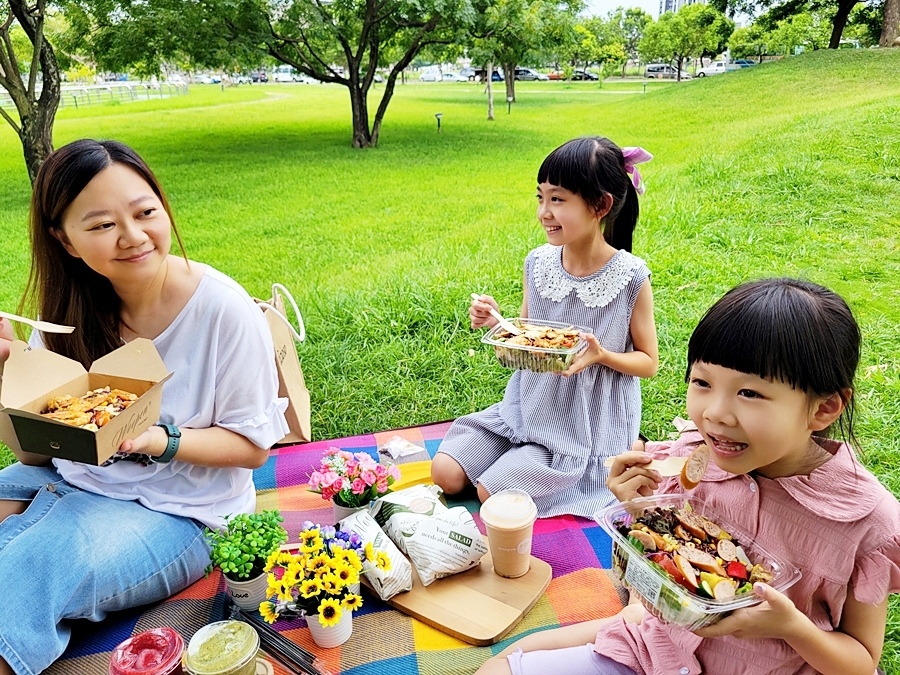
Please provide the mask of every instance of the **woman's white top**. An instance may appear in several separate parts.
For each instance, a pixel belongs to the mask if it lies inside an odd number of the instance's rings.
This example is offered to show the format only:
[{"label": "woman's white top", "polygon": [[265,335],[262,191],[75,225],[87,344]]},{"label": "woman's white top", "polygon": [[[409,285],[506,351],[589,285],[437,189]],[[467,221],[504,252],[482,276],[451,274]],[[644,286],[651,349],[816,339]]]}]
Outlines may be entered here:
[{"label": "woman's white top", "polygon": [[[202,429],[217,426],[242,435],[258,446],[263,454],[290,431],[284,416],[288,399],[278,398],[278,381],[271,335],[263,314],[245,290],[230,278],[208,266],[197,288],[181,312],[153,342],[172,377],[163,386],[160,421],[184,428]],[[251,469],[202,467],[178,461],[178,455],[169,463],[155,464],[145,455],[117,453],[100,467],[54,458],[53,463],[66,481],[82,489],[117,499],[137,501],[151,509],[195,519],[212,528],[222,526],[227,515],[254,512],[256,500]],[[31,347],[44,346],[38,331],[32,331]]]}]

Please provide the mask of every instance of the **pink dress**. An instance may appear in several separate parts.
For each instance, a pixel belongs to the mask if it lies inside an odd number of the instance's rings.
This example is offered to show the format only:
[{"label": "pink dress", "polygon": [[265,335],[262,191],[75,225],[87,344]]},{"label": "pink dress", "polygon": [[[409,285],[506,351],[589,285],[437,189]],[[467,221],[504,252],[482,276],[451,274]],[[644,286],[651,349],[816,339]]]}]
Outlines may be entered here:
[{"label": "pink dress", "polygon": [[[839,626],[849,583],[858,602],[878,604],[890,594],[900,592],[900,502],[865,468],[859,463],[848,444],[816,438],[834,457],[808,475],[771,479],[758,476],[727,474],[711,462],[703,481],[693,492],[724,520],[752,534],[767,550],[792,562],[802,573],[802,578],[784,593],[820,628],[829,632]],[[620,617],[604,625],[596,637],[595,651],[646,675],[690,675],[740,672],[746,674],[812,675],[816,672],[786,642],[777,639],[701,638],[686,630],[667,624],[648,614],[639,625],[626,624]],[[655,458],[688,454],[702,439],[697,431],[683,434],[676,442],[647,443],[647,452]],[[658,493],[684,493],[677,478],[663,479]]]}]

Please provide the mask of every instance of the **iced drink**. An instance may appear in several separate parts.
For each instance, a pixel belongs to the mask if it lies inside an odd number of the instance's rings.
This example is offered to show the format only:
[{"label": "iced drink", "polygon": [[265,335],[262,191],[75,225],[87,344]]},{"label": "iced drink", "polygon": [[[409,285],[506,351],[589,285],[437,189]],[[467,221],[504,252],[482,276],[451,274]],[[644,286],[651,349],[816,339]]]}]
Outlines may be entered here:
[{"label": "iced drink", "polygon": [[182,675],[182,655],[184,648],[183,638],[173,629],[166,626],[140,633],[122,642],[112,651],[109,667],[109,675]]},{"label": "iced drink", "polygon": [[184,662],[188,675],[256,675],[256,657],[259,647],[259,638],[254,628],[248,624],[239,621],[229,620],[209,624],[198,630],[189,642]]},{"label": "iced drink", "polygon": [[514,578],[523,576],[529,571],[533,528],[537,513],[536,506],[528,493],[520,490],[511,489],[501,491],[489,497],[481,506],[480,514],[485,526],[495,573],[503,577]]}]

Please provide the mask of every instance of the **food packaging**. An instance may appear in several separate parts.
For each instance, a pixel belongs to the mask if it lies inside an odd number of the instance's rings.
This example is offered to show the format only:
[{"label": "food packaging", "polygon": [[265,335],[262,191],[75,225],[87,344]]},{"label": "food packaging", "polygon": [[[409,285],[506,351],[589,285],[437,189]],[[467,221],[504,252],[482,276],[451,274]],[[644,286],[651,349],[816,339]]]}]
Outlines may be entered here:
[{"label": "food packaging", "polygon": [[402,551],[408,554],[407,542],[420,522],[431,515],[448,510],[440,498],[442,491],[437,485],[415,485],[408,488],[389,493],[377,499],[370,512],[377,523],[397,546]]},{"label": "food packaging", "polygon": [[435,580],[465,571],[478,565],[481,559],[488,552],[488,547],[476,525],[472,516],[463,505],[436,514],[419,522],[414,532],[407,542],[408,553],[415,567],[423,586],[428,586]]},{"label": "food packaging", "polygon": [[800,579],[802,573],[790,562],[768,551],[740,528],[722,519],[708,507],[703,500],[681,494],[668,494],[636,499],[626,503],[617,503],[598,512],[594,518],[613,539],[612,558],[615,574],[637,593],[648,612],[664,621],[694,630],[713,624],[734,610],[759,604],[763,600],[751,592],[741,594],[727,600],[706,599],[688,590],[648,561],[617,529],[615,523],[622,520],[627,525],[641,517],[646,511],[659,507],[681,507],[688,503],[693,511],[710,519],[737,539],[750,561],[767,567],[775,575],[768,585],[782,592]]},{"label": "food packaging", "polygon": [[[573,346],[566,348],[547,348],[513,344],[500,337],[507,332],[498,324],[482,337],[481,341],[494,347],[495,353],[500,363],[507,368],[528,370],[536,372],[561,372],[567,369],[578,355],[587,347],[587,341],[579,335]],[[528,318],[517,318],[510,321],[519,327],[525,324],[540,328],[570,329],[584,333],[591,332],[587,328],[571,324]]]},{"label": "food packaging", "polygon": [[[159,420],[163,383],[172,377],[150,339],[137,338],[94,362],[88,371],[78,362],[45,349],[29,350],[24,342],[13,342],[0,387],[0,439],[15,450],[96,465],[100,465],[117,452],[123,440],[135,438]],[[50,398],[66,395],[79,397],[90,391],[108,386],[138,395],[138,400],[95,432],[41,416]]]},{"label": "food packaging", "polygon": [[340,530],[357,534],[366,543],[371,543],[374,549],[386,553],[390,560],[390,570],[383,570],[376,567],[364,572],[364,577],[371,588],[382,600],[388,600],[398,593],[411,590],[413,585],[411,564],[366,510],[353,513],[340,521]]}]

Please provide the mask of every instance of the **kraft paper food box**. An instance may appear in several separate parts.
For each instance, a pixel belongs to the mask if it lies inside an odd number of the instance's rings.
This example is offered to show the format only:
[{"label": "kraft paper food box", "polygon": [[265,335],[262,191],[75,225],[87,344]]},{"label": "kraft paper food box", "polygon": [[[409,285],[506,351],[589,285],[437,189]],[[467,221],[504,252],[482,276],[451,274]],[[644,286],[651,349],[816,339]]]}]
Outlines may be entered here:
[{"label": "kraft paper food box", "polygon": [[[88,372],[77,362],[45,349],[29,350],[24,342],[14,342],[3,372],[0,387],[0,439],[13,449],[96,465],[100,465],[116,452],[124,440],[134,438],[159,420],[163,383],[171,376],[151,340],[138,338],[94,362]],[[138,400],[97,431],[84,429],[40,416],[50,398],[67,394],[78,397],[92,390],[108,386],[138,395]]]}]

